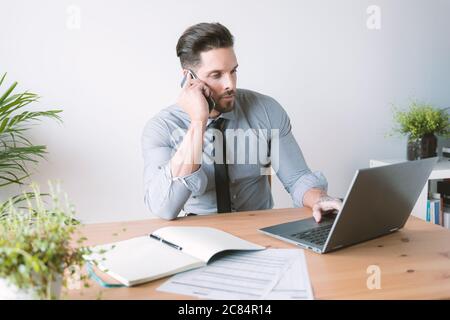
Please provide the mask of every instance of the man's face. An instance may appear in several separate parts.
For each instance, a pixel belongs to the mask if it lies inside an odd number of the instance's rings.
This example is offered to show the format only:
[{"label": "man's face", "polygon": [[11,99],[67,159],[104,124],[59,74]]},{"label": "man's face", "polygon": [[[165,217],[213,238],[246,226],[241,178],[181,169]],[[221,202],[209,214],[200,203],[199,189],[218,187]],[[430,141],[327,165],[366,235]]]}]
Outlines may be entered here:
[{"label": "man's face", "polygon": [[216,103],[216,110],[221,113],[229,112],[233,110],[234,106],[236,90],[236,85],[237,79],[236,72],[238,65],[233,47],[226,48],[214,49],[200,53],[201,62],[200,66],[195,70],[198,77],[208,85],[212,92],[212,96]]}]

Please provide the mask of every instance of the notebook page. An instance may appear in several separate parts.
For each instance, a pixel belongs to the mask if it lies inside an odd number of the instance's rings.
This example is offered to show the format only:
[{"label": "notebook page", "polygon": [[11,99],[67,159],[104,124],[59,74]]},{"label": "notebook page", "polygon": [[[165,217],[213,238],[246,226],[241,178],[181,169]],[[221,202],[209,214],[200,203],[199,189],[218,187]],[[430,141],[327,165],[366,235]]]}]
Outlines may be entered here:
[{"label": "notebook page", "polygon": [[[99,249],[109,250],[104,255],[94,254],[89,257],[98,261],[101,271],[108,270],[107,274],[111,275],[115,279],[128,286],[149,281],[199,266],[205,265],[202,261],[164,244],[148,236],[144,236],[105,245],[97,246],[93,248],[97,253]],[[116,245],[114,249],[110,249],[112,245]],[[99,261],[103,258],[107,259],[104,261]]]},{"label": "notebook page", "polygon": [[178,246],[182,247],[182,251],[207,263],[214,254],[227,250],[263,250],[265,247],[257,245],[220,230],[208,227],[164,227],[152,233]]}]

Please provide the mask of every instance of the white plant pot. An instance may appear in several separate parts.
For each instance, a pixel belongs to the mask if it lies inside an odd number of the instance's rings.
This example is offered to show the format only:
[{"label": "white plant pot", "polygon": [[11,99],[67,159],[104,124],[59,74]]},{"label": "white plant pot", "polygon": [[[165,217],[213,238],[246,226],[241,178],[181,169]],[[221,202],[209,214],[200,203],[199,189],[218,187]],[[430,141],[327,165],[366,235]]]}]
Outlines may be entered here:
[{"label": "white plant pot", "polygon": [[28,290],[20,289],[16,286],[13,284],[11,284],[9,280],[2,278],[0,280],[0,300],[31,300],[35,299],[32,290]]},{"label": "white plant pot", "polygon": [[[16,285],[12,284],[9,280],[4,278],[0,278],[0,300],[34,300],[38,299],[33,289],[19,289]],[[62,281],[62,276],[58,275],[56,280],[51,284],[51,293],[54,298],[59,299],[61,293]]]}]

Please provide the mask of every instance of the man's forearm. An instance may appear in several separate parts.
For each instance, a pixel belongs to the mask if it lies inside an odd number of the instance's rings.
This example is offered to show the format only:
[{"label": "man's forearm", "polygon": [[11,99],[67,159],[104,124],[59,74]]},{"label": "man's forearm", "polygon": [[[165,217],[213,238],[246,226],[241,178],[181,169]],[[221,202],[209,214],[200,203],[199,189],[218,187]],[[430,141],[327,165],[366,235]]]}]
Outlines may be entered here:
[{"label": "man's forearm", "polygon": [[326,195],[326,192],[321,189],[315,188],[311,188],[304,194],[303,201],[304,206],[306,206],[312,208],[313,206],[320,198],[321,197]]},{"label": "man's forearm", "polygon": [[177,151],[170,161],[171,172],[173,177],[179,177],[188,175],[199,169],[201,163],[203,150],[203,138],[206,127],[206,122],[200,121],[193,121],[189,127],[184,138]]}]

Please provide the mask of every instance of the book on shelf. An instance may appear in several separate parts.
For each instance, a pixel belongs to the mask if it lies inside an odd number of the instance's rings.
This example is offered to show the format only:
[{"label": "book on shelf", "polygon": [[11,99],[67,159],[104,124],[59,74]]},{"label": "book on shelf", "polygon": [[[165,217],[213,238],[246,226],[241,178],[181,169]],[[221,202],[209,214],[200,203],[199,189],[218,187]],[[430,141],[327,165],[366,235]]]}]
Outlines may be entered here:
[{"label": "book on shelf", "polygon": [[440,181],[436,181],[435,187],[430,189],[426,207],[426,221],[435,224],[439,225],[444,226],[445,218],[444,207],[450,207],[450,179],[444,179]]},{"label": "book on shelf", "polygon": [[426,221],[431,223],[440,225],[442,220],[441,215],[441,201],[440,199],[436,199],[432,198],[434,199],[428,199],[427,202],[427,208]]},{"label": "book on shelf", "polygon": [[450,207],[446,207],[444,208],[443,217],[443,226],[448,229],[450,229]]}]

